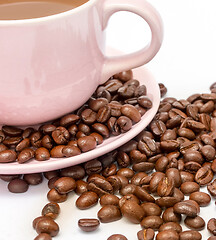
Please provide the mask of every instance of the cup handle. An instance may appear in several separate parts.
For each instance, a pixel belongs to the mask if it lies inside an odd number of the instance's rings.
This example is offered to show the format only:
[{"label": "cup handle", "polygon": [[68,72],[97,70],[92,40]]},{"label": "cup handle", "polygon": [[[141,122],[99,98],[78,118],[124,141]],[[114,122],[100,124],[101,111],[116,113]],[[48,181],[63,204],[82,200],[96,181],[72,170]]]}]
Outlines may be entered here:
[{"label": "cup handle", "polygon": [[105,0],[103,6],[104,19],[103,20],[103,28],[104,30],[111,15],[118,11],[128,11],[136,14],[142,17],[148,24],[151,30],[152,37],[150,43],[142,49],[136,52],[129,54],[123,56],[111,57],[104,56],[104,62],[101,79],[101,84],[108,80],[111,76],[117,73],[138,67],[147,63],[156,55],[159,50],[162,43],[163,37],[163,26],[162,21],[160,16],[153,6],[144,0]]}]

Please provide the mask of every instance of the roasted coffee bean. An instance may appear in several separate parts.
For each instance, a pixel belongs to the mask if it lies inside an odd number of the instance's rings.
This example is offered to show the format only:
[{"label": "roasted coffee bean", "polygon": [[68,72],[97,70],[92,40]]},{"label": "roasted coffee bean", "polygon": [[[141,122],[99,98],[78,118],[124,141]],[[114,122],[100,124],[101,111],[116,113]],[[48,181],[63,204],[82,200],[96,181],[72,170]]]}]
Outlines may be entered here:
[{"label": "roasted coffee bean", "polygon": [[89,208],[97,204],[98,200],[98,196],[95,192],[89,191],[85,192],[83,192],[76,201],[76,207],[82,210],[88,209]]},{"label": "roasted coffee bean", "polygon": [[155,202],[154,196],[153,198],[144,188],[143,188],[139,186],[136,186],[134,193],[134,195],[138,197],[138,199],[140,199],[142,201]]},{"label": "roasted coffee bean", "polygon": [[139,141],[138,145],[138,149],[148,157],[152,156],[152,155],[156,154],[158,149],[157,148],[156,142],[152,139],[148,137],[144,137]]},{"label": "roasted coffee bean", "polygon": [[[83,111],[82,110],[81,117],[82,121],[86,124],[94,124],[92,123],[96,122],[97,117],[97,113],[91,109],[88,108],[86,109]],[[106,102],[108,101],[106,100],[105,100]],[[96,105],[95,106],[97,109]]]},{"label": "roasted coffee bean", "polygon": [[216,236],[216,219],[215,218],[211,218],[208,222],[207,224],[207,228],[209,232],[215,236]]},{"label": "roasted coffee bean", "polygon": [[174,129],[167,129],[163,134],[160,139],[162,141],[171,140],[175,140],[177,137],[176,130]]},{"label": "roasted coffee bean", "polygon": [[158,184],[157,190],[157,194],[161,197],[167,196],[171,196],[173,194],[174,190],[174,182],[173,178],[164,177]]},{"label": "roasted coffee bean", "polygon": [[74,146],[66,145],[68,146],[66,146],[62,149],[62,153],[63,153],[65,157],[72,157],[78,155],[82,154],[81,153],[80,149],[78,147]]},{"label": "roasted coffee bean", "polygon": [[0,175],[0,179],[1,179],[6,182],[9,182],[14,179],[19,178],[20,178],[20,175],[18,174],[14,174],[10,175],[6,174],[8,175],[2,174]]},{"label": "roasted coffee bean", "polygon": [[200,213],[200,207],[198,203],[196,201],[189,199],[190,200],[185,200],[184,202],[194,205],[197,211],[197,213]]},{"label": "roasted coffee bean", "polygon": [[64,116],[60,119],[60,125],[64,127],[67,127],[79,121],[80,117],[77,115],[73,114],[69,114]]},{"label": "roasted coffee bean", "polygon": [[183,183],[182,183],[180,188],[182,192],[186,195],[188,195],[194,192],[195,192],[199,191],[200,187],[196,182],[185,182]]},{"label": "roasted coffee bean", "polygon": [[35,155],[35,159],[39,161],[44,161],[50,159],[50,154],[49,150],[43,147],[39,147],[41,148],[36,149],[34,155]]},{"label": "roasted coffee bean", "polygon": [[52,240],[51,236],[49,234],[45,233],[41,233],[35,238],[33,239],[36,240]]},{"label": "roasted coffee bean", "polygon": [[49,217],[53,219],[56,219],[60,213],[60,208],[58,204],[53,202],[47,204],[43,207],[42,212],[42,216]]},{"label": "roasted coffee bean", "polygon": [[83,193],[88,191],[87,188],[88,183],[82,180],[77,180],[76,183],[76,187],[74,191],[77,193],[75,194],[81,195]]},{"label": "roasted coffee bean", "polygon": [[43,177],[41,173],[34,173],[30,174],[24,174],[23,179],[30,185],[37,185],[41,183],[42,183],[43,179]]},{"label": "roasted coffee bean", "polygon": [[110,205],[120,206],[119,205],[119,198],[116,196],[112,194],[106,194],[102,196],[101,195],[100,202],[101,206]]},{"label": "roasted coffee bean", "polygon": [[121,132],[124,133],[128,131],[132,128],[132,121],[126,116],[120,116],[117,120],[117,124],[119,127]]},{"label": "roasted coffee bean", "polygon": [[59,203],[63,202],[67,200],[67,194],[62,194],[58,193],[58,191],[54,188],[52,189],[47,193],[47,197],[50,202],[54,202]]},{"label": "roasted coffee bean", "polygon": [[15,149],[16,149],[17,152],[20,152],[26,148],[28,148],[30,146],[30,142],[29,138],[26,138],[24,139],[17,144]]},{"label": "roasted coffee bean", "polygon": [[[133,72],[130,70],[126,71],[124,71],[114,75],[113,77],[122,81],[125,82],[130,81],[128,80],[132,79],[133,75]],[[122,239],[117,239],[120,240]],[[115,240],[117,240],[116,238]]]},{"label": "roasted coffee bean", "polygon": [[119,206],[120,208],[124,205],[126,201],[133,201],[137,203],[138,204],[140,204],[140,200],[134,195],[132,194],[128,194],[120,198],[119,202]]},{"label": "roasted coffee bean", "polygon": [[55,221],[50,218],[42,218],[42,219],[38,221],[35,228],[38,234],[42,233],[46,233],[53,237],[54,237],[58,234],[59,230],[59,226],[58,225]]},{"label": "roasted coffee bean", "polygon": [[117,155],[117,158],[116,159],[119,167],[121,167],[125,168],[130,165],[130,159],[128,155],[124,152],[123,151],[119,151]]},{"label": "roasted coffee bean", "polygon": [[120,176],[125,176],[126,178],[131,179],[134,175],[134,171],[129,168],[122,168],[118,170],[117,175],[119,176],[122,175]]},{"label": "roasted coffee bean", "polygon": [[136,123],[140,121],[141,120],[141,116],[138,110],[133,106],[128,104],[124,104],[121,108],[121,113],[125,116],[132,120],[132,121]]},{"label": "roasted coffee bean", "polygon": [[121,83],[122,82],[116,79],[112,79],[108,81],[105,83],[105,89],[111,93],[112,95],[112,93],[116,93],[116,92],[119,88],[123,86],[123,84]]},{"label": "roasted coffee bean", "polygon": [[78,180],[83,178],[85,175],[85,171],[83,167],[79,165],[74,165],[76,166],[72,166],[67,168],[61,169],[60,174],[63,177],[70,177],[74,179],[74,180]]},{"label": "roasted coffee bean", "polygon": [[120,234],[114,234],[110,236],[107,240],[128,240],[124,235]]},{"label": "roasted coffee bean", "polygon": [[97,143],[97,145],[99,145],[103,143],[103,137],[99,134],[95,132],[94,132],[90,134],[90,136],[94,137]]},{"label": "roasted coffee bean", "polygon": [[202,155],[204,156],[207,161],[211,161],[214,160],[216,152],[214,147],[210,145],[206,145],[202,147],[201,150]]},{"label": "roasted coffee bean", "polygon": [[152,107],[152,102],[149,97],[145,96],[141,96],[139,97],[138,98],[138,102],[141,107],[149,109]]},{"label": "roasted coffee bean", "polygon": [[107,105],[109,105],[111,112],[111,116],[116,117],[120,117],[121,115],[121,108],[122,104],[120,102],[116,101],[112,101]]},{"label": "roasted coffee bean", "polygon": [[98,112],[99,109],[107,105],[108,104],[108,100],[106,98],[100,97],[101,98],[93,99],[95,98],[90,98],[89,103],[88,101],[90,109],[94,111],[94,112]]},{"label": "roasted coffee bean", "polygon": [[51,151],[50,152],[50,156],[56,158],[63,158],[64,156],[63,152],[62,152],[64,147],[66,146],[64,145],[58,145],[54,147],[53,147]]},{"label": "roasted coffee bean", "polygon": [[39,132],[40,131],[45,135],[51,135],[52,133],[56,128],[56,126],[52,124],[43,124],[45,125],[41,125],[39,128]]},{"label": "roasted coffee bean", "polygon": [[86,152],[91,150],[95,148],[97,144],[97,143],[94,137],[90,136],[85,136],[80,138],[79,138],[77,142],[78,146],[81,150],[82,152]]},{"label": "roasted coffee bean", "polygon": [[201,164],[203,163],[203,158],[200,152],[199,152],[195,150],[187,150],[184,154],[184,160],[185,164],[187,162],[193,161],[198,163]]},{"label": "roasted coffee bean", "polygon": [[97,215],[100,221],[100,222],[105,223],[116,221],[120,219],[121,219],[122,216],[120,211],[118,207],[113,205],[107,205],[103,206],[98,212]]},{"label": "roasted coffee bean", "polygon": [[160,216],[162,212],[162,210],[157,204],[149,202],[145,202],[141,204],[141,206],[144,210],[146,216]]},{"label": "roasted coffee bean", "polygon": [[54,177],[58,177],[59,175],[59,171],[58,170],[54,170],[52,171],[48,171],[43,173],[44,177],[49,180]]},{"label": "roasted coffee bean", "polygon": [[180,214],[185,214],[186,216],[195,217],[196,217],[198,212],[197,213],[197,209],[194,204],[193,206],[192,204],[185,201],[180,202],[176,203],[173,207],[174,212]]},{"label": "roasted coffee bean", "polygon": [[0,163],[7,163],[14,162],[16,160],[17,156],[16,152],[12,150],[7,149],[9,150],[4,150],[0,152]]},{"label": "roasted coffee bean", "polygon": [[170,207],[168,208],[163,212],[162,217],[163,221],[166,222],[176,222],[180,223],[181,219],[181,214],[177,213],[175,213],[173,207]]},{"label": "roasted coffee bean", "polygon": [[165,240],[170,239],[175,240],[179,240],[179,235],[176,231],[171,229],[172,230],[164,230],[160,232],[156,235],[156,240]]},{"label": "roasted coffee bean", "polygon": [[183,118],[179,115],[176,115],[170,118],[170,119],[166,121],[166,125],[164,125],[168,128],[174,128],[180,126],[182,119]]},{"label": "roasted coffee bean", "polygon": [[35,229],[38,222],[43,219],[52,219],[49,217],[44,216],[40,216],[38,217],[37,217],[33,220],[32,225],[34,229]]},{"label": "roasted coffee bean", "polygon": [[161,137],[166,131],[166,126],[162,121],[158,120],[153,120],[150,125],[150,128],[152,132],[155,136],[159,136]]},{"label": "roasted coffee bean", "polygon": [[49,178],[48,185],[49,190],[50,189],[54,188],[54,185],[55,181],[56,181],[61,177],[57,176],[55,177],[54,177],[50,179]]},{"label": "roasted coffee bean", "polygon": [[169,168],[166,172],[166,174],[167,178],[175,180],[174,181],[174,185],[175,187],[179,187],[181,184],[181,178],[179,170],[175,168]]},{"label": "roasted coffee bean", "polygon": [[190,140],[196,139],[195,138],[195,134],[191,129],[187,128],[179,128],[177,132],[180,137],[184,137],[189,139]]},{"label": "roasted coffee bean", "polygon": [[173,206],[178,202],[180,201],[174,197],[167,196],[169,197],[163,197],[159,198],[154,202],[157,204],[161,207],[164,208],[168,208]]},{"label": "roasted coffee bean", "polygon": [[169,159],[165,156],[163,156],[159,158],[155,164],[155,170],[159,172],[165,172],[168,165],[169,163]]},{"label": "roasted coffee bean", "polygon": [[174,230],[178,233],[182,232],[182,228],[180,224],[176,222],[167,222],[163,224],[162,224],[159,229],[158,231],[160,232],[166,230]]},{"label": "roasted coffee bean", "polygon": [[23,130],[19,128],[11,126],[5,125],[3,126],[2,127],[2,132],[6,135],[12,137],[20,136],[22,134]]},{"label": "roasted coffee bean", "polygon": [[179,145],[178,141],[176,140],[164,140],[166,141],[161,141],[160,146],[160,147],[163,151],[168,152],[176,151],[178,149]]},{"label": "roasted coffee bean", "polygon": [[190,194],[190,200],[192,200],[196,201],[199,205],[200,206],[206,206],[210,203],[211,199],[211,196],[210,198],[209,194],[202,192],[194,192]]},{"label": "roasted coffee bean", "polygon": [[193,182],[194,180],[194,175],[191,173],[184,171],[180,171],[181,182],[183,183],[186,182]]},{"label": "roasted coffee bean", "polygon": [[130,194],[134,194],[136,189],[136,185],[130,184],[128,184],[124,186],[120,189],[119,193],[123,196]]},{"label": "roasted coffee bean", "polygon": [[59,192],[57,193],[64,194],[68,193],[72,191],[76,188],[76,183],[74,179],[70,177],[63,177],[59,178],[54,184],[54,188]]},{"label": "roasted coffee bean", "polygon": [[194,174],[202,167],[199,163],[192,161],[190,161],[184,164],[184,169],[189,172]]},{"label": "roasted coffee bean", "polygon": [[205,221],[199,216],[193,217],[189,217],[187,216],[184,221],[185,224],[188,228],[196,230],[202,230],[205,226]]},{"label": "roasted coffee bean", "polygon": [[102,170],[102,166],[101,162],[96,159],[89,161],[84,164],[85,171],[87,175],[95,174],[96,173],[100,173]]},{"label": "roasted coffee bean", "polygon": [[52,149],[53,145],[53,141],[51,137],[49,135],[45,135],[42,139],[41,144],[43,145],[41,146],[48,149]]},{"label": "roasted coffee bean", "polygon": [[141,227],[146,228],[144,229],[150,228],[156,230],[158,230],[163,223],[163,221],[161,217],[157,216],[148,216],[144,218],[143,219],[141,222]]},{"label": "roasted coffee bean", "polygon": [[122,215],[128,219],[131,222],[136,224],[141,222],[141,221],[145,215],[144,209],[138,204],[134,201],[125,201],[125,202],[121,207],[121,211]]},{"label": "roasted coffee bean", "polygon": [[130,85],[128,86],[133,85],[137,87],[138,87],[140,83],[139,82],[139,81],[135,79],[131,79],[124,84],[125,86]]},{"label": "roasted coffee bean", "polygon": [[23,193],[27,191],[29,187],[28,183],[25,180],[17,178],[12,180],[11,180],[8,185],[8,190],[13,193]]},{"label": "roasted coffee bean", "polygon": [[179,202],[184,200],[184,194],[181,192],[182,191],[177,188],[174,188],[174,191],[172,196],[175,198],[176,198],[177,202]]},{"label": "roasted coffee bean", "polygon": [[216,197],[216,180],[213,181],[207,185],[207,188],[209,192],[211,195],[211,196]]},{"label": "roasted coffee bean", "polygon": [[[25,139],[25,138],[29,138],[31,134],[35,131],[33,128],[29,127],[27,128],[24,130],[23,130],[22,134],[22,138]],[[0,135],[1,137],[1,133]]]},{"label": "roasted coffee bean", "polygon": [[199,119],[199,114],[198,116],[199,110],[199,109],[197,105],[193,104],[188,104],[186,108],[186,110],[187,116],[192,118],[196,121],[200,120]]},{"label": "roasted coffee bean", "polygon": [[23,150],[19,153],[17,160],[19,164],[24,163],[28,161],[33,158],[34,158],[35,153],[33,149],[29,148],[27,148]]},{"label": "roasted coffee bean", "polygon": [[93,192],[97,193],[98,196],[101,196],[108,193],[108,194],[112,194],[113,192],[113,188],[111,184],[105,179],[104,179],[97,177],[93,179],[92,178],[89,182],[88,180],[88,185],[87,187],[89,191],[93,191]]},{"label": "roasted coffee bean", "polygon": [[77,136],[79,132],[80,132],[85,135],[89,135],[91,133],[91,129],[90,128],[87,124],[79,123],[78,127],[78,131],[76,135]]},{"label": "roasted coffee bean", "polygon": [[111,114],[111,109],[109,105],[106,105],[102,107],[98,110],[97,115],[97,119],[96,117],[97,122],[104,123],[110,118]]},{"label": "roasted coffee bean", "polygon": [[61,126],[59,127],[57,127],[52,133],[52,137],[54,141],[58,144],[66,144],[68,142],[70,135],[67,129]]},{"label": "roasted coffee bean", "polygon": [[134,85],[124,85],[120,88],[119,88],[117,92],[118,96],[119,96],[124,99],[128,99],[129,97],[129,99],[133,97],[135,93],[136,86]]},{"label": "roasted coffee bean", "polygon": [[139,231],[138,233],[137,231],[137,236],[138,240],[153,240],[154,238],[154,234],[155,236],[154,230],[150,228],[146,229],[144,229]]},{"label": "roasted coffee bean", "polygon": [[195,176],[195,180],[198,184],[202,186],[207,184],[211,182],[213,178],[214,175],[213,174],[212,170],[206,167],[202,167],[196,172]]},{"label": "roasted coffee bean", "polygon": [[38,132],[33,132],[30,136],[29,138],[30,140],[31,145],[34,147],[38,148],[42,146],[42,136],[43,136],[41,132],[37,131]]},{"label": "roasted coffee bean", "polygon": [[0,143],[0,152],[1,152],[8,149],[9,148],[2,143]]},{"label": "roasted coffee bean", "polygon": [[[113,189],[113,193],[114,193],[120,189],[121,189],[121,187],[126,185],[129,182],[127,178],[122,176],[112,175],[111,177],[110,175],[107,179],[107,180],[111,185]],[[126,182],[124,184],[123,182],[123,178]]]},{"label": "roasted coffee bean", "polygon": [[216,159],[214,159],[211,165],[211,168],[214,173],[216,172]]},{"label": "roasted coffee bean", "polygon": [[133,164],[132,169],[136,172],[144,172],[148,173],[152,171],[154,168],[155,164],[150,162],[141,162]]},{"label": "roasted coffee bean", "polygon": [[188,231],[184,231],[180,233],[179,234],[180,240],[200,240],[202,239],[202,235],[197,231],[191,230],[186,230]]},{"label": "roasted coffee bean", "polygon": [[131,179],[131,183],[135,185],[140,185],[140,182],[142,178],[148,176],[146,173],[142,172],[139,172],[135,174]]},{"label": "roasted coffee bean", "polygon": [[79,219],[78,224],[78,225],[80,228],[82,230],[86,232],[90,232],[94,231],[99,227],[100,223],[98,219],[88,219],[84,218],[86,219]]},{"label": "roasted coffee bean", "polygon": [[104,137],[107,138],[109,137],[109,130],[104,124],[98,123],[94,123],[92,126],[93,130],[95,131]]}]

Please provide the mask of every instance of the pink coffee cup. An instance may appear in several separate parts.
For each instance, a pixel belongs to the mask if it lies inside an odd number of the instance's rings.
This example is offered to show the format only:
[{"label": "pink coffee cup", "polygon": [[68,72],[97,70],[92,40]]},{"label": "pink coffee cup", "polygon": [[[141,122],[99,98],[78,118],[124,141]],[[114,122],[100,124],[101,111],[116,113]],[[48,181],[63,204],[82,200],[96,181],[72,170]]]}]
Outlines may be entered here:
[{"label": "pink coffee cup", "polygon": [[[86,102],[93,93],[99,84],[103,83],[114,74],[126,70],[138,67],[150,61],[158,51],[161,45],[163,36],[163,30],[161,18],[155,9],[146,0],[89,0],[88,2],[74,9],[61,13],[41,18],[18,20],[0,20],[0,87],[1,91],[0,104],[0,124],[15,125],[32,125],[51,120],[73,111]],[[104,30],[111,15],[116,12],[122,10],[132,12],[142,17],[149,25],[152,35],[151,42],[145,47],[139,51],[124,56],[114,57],[107,57],[103,54],[105,47],[105,35]]]}]

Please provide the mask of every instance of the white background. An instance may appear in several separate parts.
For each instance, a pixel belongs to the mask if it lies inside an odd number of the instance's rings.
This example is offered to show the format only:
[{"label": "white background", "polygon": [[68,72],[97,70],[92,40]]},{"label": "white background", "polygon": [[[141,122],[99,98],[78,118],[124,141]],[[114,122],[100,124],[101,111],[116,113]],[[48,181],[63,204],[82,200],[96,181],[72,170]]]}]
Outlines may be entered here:
[{"label": "white background", "polygon": [[[151,2],[161,15],[164,23],[164,41],[161,50],[153,60],[145,66],[152,72],[158,82],[163,82],[168,88],[168,96],[174,96],[179,99],[187,97],[191,94],[199,92],[208,92],[210,84],[216,81],[216,1],[214,0],[152,0]],[[7,184],[0,180],[0,211],[1,215],[0,220],[0,240],[28,240],[33,239],[36,235],[31,226],[32,220],[39,215],[43,206],[47,203],[46,194],[48,190],[46,180],[43,184],[30,188],[28,192],[23,194],[12,194],[7,191]],[[136,232],[140,230],[140,226],[132,224],[123,219],[113,223],[101,225],[98,231],[86,234],[81,232],[76,225],[79,218],[88,217],[95,218],[100,207],[99,204],[90,210],[83,211],[75,209],[74,204],[76,198],[75,194],[71,194],[67,202],[61,204],[61,213],[57,221],[61,230],[59,236],[54,239],[59,240],[72,240],[95,239],[106,240],[112,233],[122,233],[130,240],[136,240]],[[150,38],[150,32],[146,24],[139,17],[123,12],[114,15],[110,20],[107,31],[107,44],[124,52],[130,52],[138,49],[144,46]],[[201,208],[201,215],[207,220],[212,217],[215,217],[215,206],[213,200],[210,207]],[[206,230],[202,231],[204,240],[208,239],[209,233]]]}]

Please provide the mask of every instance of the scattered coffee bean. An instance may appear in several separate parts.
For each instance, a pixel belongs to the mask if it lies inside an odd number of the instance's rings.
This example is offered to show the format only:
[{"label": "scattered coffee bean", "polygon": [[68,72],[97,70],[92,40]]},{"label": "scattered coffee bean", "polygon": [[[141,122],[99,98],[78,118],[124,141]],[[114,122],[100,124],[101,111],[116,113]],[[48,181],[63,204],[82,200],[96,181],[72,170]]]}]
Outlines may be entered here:
[{"label": "scattered coffee bean", "polygon": [[9,182],[8,186],[8,190],[13,193],[23,193],[27,191],[29,187],[28,183],[25,180],[17,178],[18,179],[14,179]]},{"label": "scattered coffee bean", "polygon": [[137,236],[138,240],[153,240],[154,238],[154,234],[155,236],[154,230],[150,228],[142,230],[140,230],[137,234]]},{"label": "scattered coffee bean", "polygon": [[215,218],[211,218],[208,222],[207,225],[207,229],[208,229],[210,233],[216,236],[216,219]]},{"label": "scattered coffee bean", "polygon": [[46,204],[42,210],[42,215],[46,217],[49,217],[53,219],[56,219],[60,212],[60,208],[58,204],[54,202],[53,202]]},{"label": "scattered coffee bean", "polygon": [[210,198],[209,194],[202,192],[193,192],[192,194],[191,192],[190,199],[191,200],[192,200],[196,201],[199,205],[203,207],[203,206],[207,206],[210,202],[211,200],[211,196]]},{"label": "scattered coffee bean", "polygon": [[35,227],[36,230],[38,234],[45,233],[49,234],[51,237],[55,237],[58,233],[59,231],[59,227],[57,223],[53,220],[50,218],[42,218],[42,219],[38,221]]},{"label": "scattered coffee bean", "polygon": [[110,236],[107,240],[128,240],[124,235],[120,234],[114,234]]},{"label": "scattered coffee bean", "polygon": [[179,238],[180,236],[179,240],[200,240],[202,239],[202,235],[197,231],[191,230],[186,230],[188,231],[184,231],[180,233],[179,234]]},{"label": "scattered coffee bean", "polygon": [[179,240],[179,235],[176,231],[171,229],[172,230],[164,230],[160,232],[156,235],[156,240],[165,240],[170,239],[175,240]]},{"label": "scattered coffee bean", "polygon": [[78,224],[78,225],[80,228],[82,230],[86,232],[90,232],[94,231],[99,227],[100,223],[98,219],[79,219]]},{"label": "scattered coffee bean", "polygon": [[121,219],[122,215],[118,207],[113,205],[106,205],[104,206],[99,210],[97,215],[100,221],[100,222],[105,223],[116,221],[120,219]]},{"label": "scattered coffee bean", "polygon": [[184,221],[185,224],[188,228],[196,230],[202,230],[205,226],[205,221],[199,216],[193,217],[189,217],[187,216]]},{"label": "scattered coffee bean", "polygon": [[40,234],[35,238],[33,239],[36,240],[52,240],[51,236],[48,234],[46,233],[42,233]]}]

